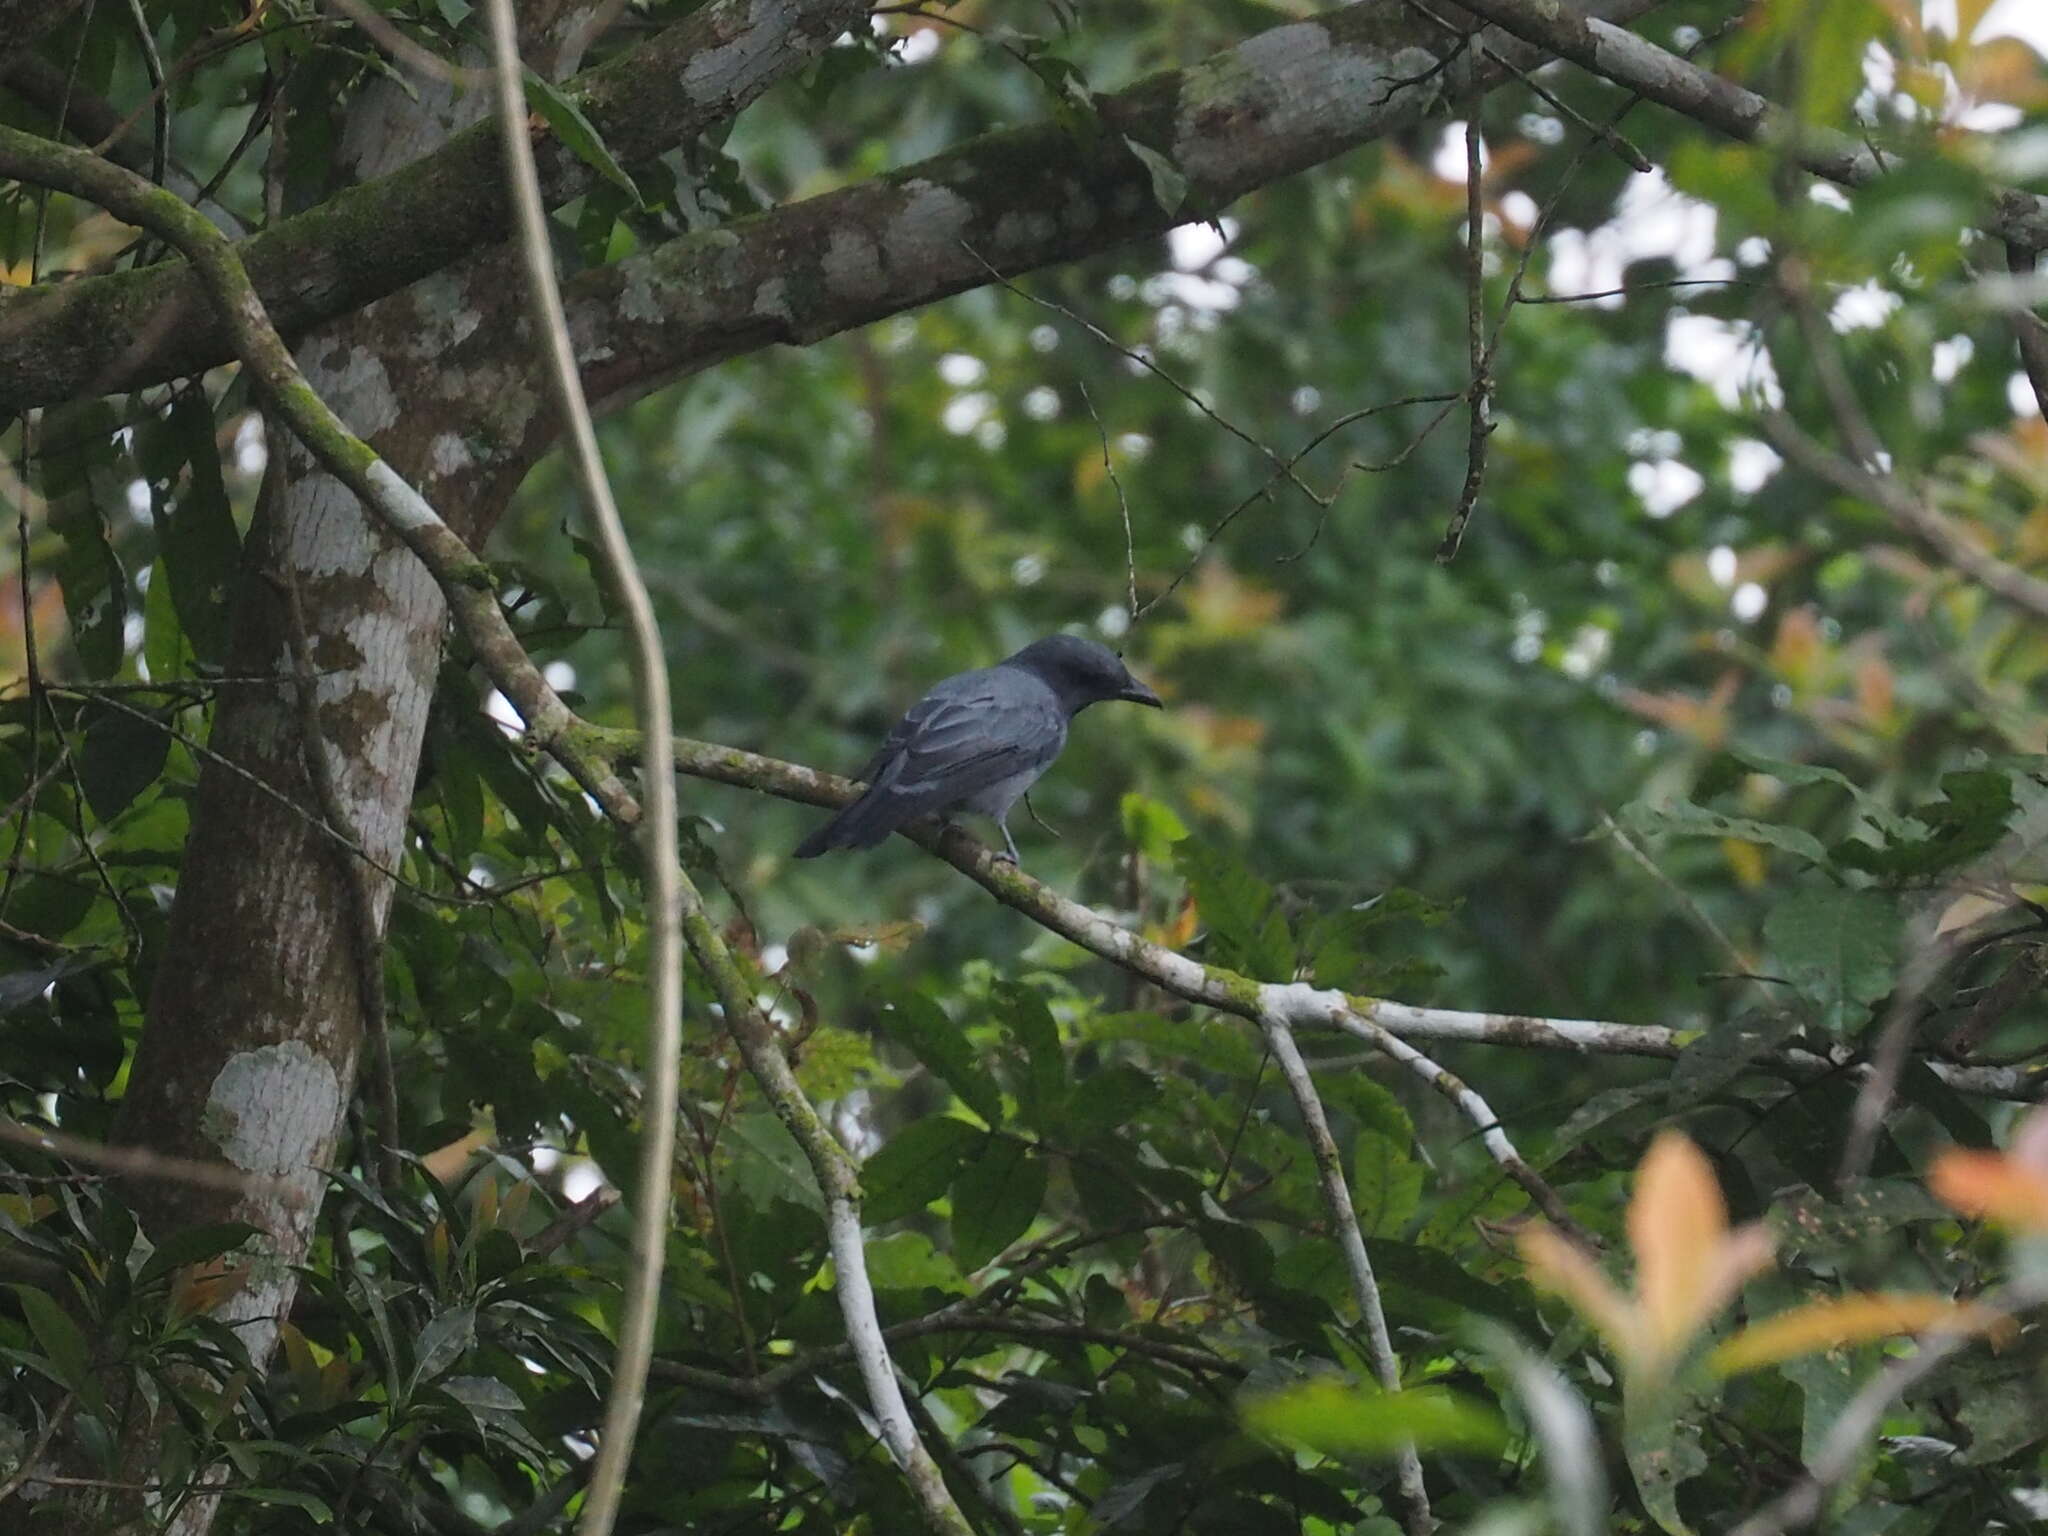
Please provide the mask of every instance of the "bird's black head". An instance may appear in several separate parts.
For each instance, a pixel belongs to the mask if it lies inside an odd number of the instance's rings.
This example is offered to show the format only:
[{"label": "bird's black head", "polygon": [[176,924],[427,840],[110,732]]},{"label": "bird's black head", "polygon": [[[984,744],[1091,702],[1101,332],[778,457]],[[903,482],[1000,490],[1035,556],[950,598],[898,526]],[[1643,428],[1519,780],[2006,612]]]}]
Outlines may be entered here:
[{"label": "bird's black head", "polygon": [[1055,635],[1031,643],[1001,664],[1029,671],[1053,688],[1070,716],[1093,702],[1124,700],[1158,708],[1164,707],[1156,694],[1133,678],[1119,656],[1092,640],[1066,635]]}]

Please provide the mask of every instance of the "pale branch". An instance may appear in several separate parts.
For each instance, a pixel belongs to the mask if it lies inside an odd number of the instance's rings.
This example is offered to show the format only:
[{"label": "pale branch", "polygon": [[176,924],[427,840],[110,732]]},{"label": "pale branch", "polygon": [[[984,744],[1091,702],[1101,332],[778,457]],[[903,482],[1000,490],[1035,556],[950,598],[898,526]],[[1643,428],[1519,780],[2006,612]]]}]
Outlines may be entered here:
[{"label": "pale branch", "polygon": [[[244,242],[240,255],[278,329],[293,335],[356,309],[510,236],[514,209],[497,169],[499,151],[494,127],[486,121],[456,135],[440,148],[388,176],[357,186]],[[582,73],[564,87],[622,164],[643,162],[728,121],[757,96],[862,22],[866,7],[857,0],[716,0],[614,59]],[[231,334],[183,263],[167,263],[142,270],[0,294],[0,418],[34,404],[140,387],[221,365],[237,353]],[[550,131],[543,131],[536,149],[544,198],[554,208],[598,182],[598,173]]]},{"label": "pale branch", "polygon": [[304,1203],[303,1193],[290,1182],[248,1172],[225,1162],[213,1162],[157,1152],[149,1148],[101,1143],[53,1129],[32,1126],[7,1118],[0,1118],[0,1142],[39,1151],[65,1160],[106,1169],[135,1179],[167,1181],[238,1194],[258,1194],[294,1206]]},{"label": "pale branch", "polygon": [[[1365,1333],[1366,1356],[1381,1386],[1390,1393],[1400,1390],[1401,1375],[1379,1290],[1342,1168],[1342,1161],[1312,1077],[1286,1020],[1276,1013],[1262,1013],[1256,1021],[1295,1101],[1317,1171],[1319,1185]],[[1434,1528],[1422,1466],[1413,1443],[1401,1445],[1395,1459],[1409,1536],[1429,1536]]]},{"label": "pale branch", "polygon": [[[1980,1336],[1983,1330],[1948,1328],[1919,1334],[1914,1354],[1893,1359],[1840,1408],[1802,1478],[1772,1502],[1734,1527],[1730,1536],[1779,1536],[1815,1523],[1824,1515],[1830,1494],[1860,1466],[1892,1405]],[[1991,1318],[2013,1319],[2048,1303],[2048,1281],[2023,1279],[1971,1305]]]},{"label": "pale branch", "polygon": [[[1825,179],[1851,187],[1865,186],[1886,173],[1885,159],[1860,138],[1806,123],[1763,97],[1587,10],[1576,10],[1559,0],[1458,0],[1463,8],[1521,39],[1738,141],[1762,144],[1781,150],[1797,165]],[[2015,188],[1995,191],[1985,217],[1986,228],[2003,241],[2032,250],[2048,249],[2048,199]]]},{"label": "pale branch", "polygon": [[[652,750],[643,764],[644,817],[636,830],[642,845],[650,953],[646,1076],[630,1267],[618,1348],[587,1499],[578,1518],[580,1536],[610,1536],[618,1513],[642,1413],[667,1249],[682,1044],[682,951],[679,853],[672,756]],[[670,731],[672,711],[663,644],[649,594],[634,557],[607,476],[566,328],[527,118],[522,65],[512,0],[490,0],[487,9],[498,117],[532,319],[545,345],[552,396],[569,438],[570,456],[596,538],[606,584],[625,618],[635,715],[651,731]]]},{"label": "pale branch", "polygon": [[1601,1245],[1576,1219],[1563,1199],[1519,1154],[1489,1103],[1462,1079],[1383,1026],[1351,1015],[1336,1018],[1337,1027],[1375,1047],[1383,1055],[1405,1066],[1433,1090],[1448,1099],[1472,1121],[1490,1158],[1536,1202],[1552,1225],[1595,1252]]},{"label": "pale branch", "polygon": [[[1316,988],[1308,983],[1262,983],[1217,965],[1207,965],[1155,943],[1027,875],[968,834],[934,819],[902,829],[911,841],[956,867],[1001,902],[1078,946],[1185,1000],[1256,1022],[1264,1012],[1275,1012],[1293,1027],[1351,1031],[1352,1020],[1379,1026],[1399,1039],[1451,1041],[1605,1055],[1674,1059],[1703,1032],[1664,1026],[1434,1008]],[[721,745],[680,738],[674,743],[678,770],[691,776],[815,806],[838,808],[857,798],[864,786],[831,773]],[[1967,1066],[1927,1059],[1927,1068],[1958,1092],[2031,1103],[2044,1096],[2044,1073],[2023,1068]],[[1868,1069],[1844,1048],[1831,1056],[1791,1046],[1758,1055],[1757,1067],[1801,1078],[1845,1073],[1858,1079]],[[597,758],[623,762],[636,756],[640,744],[631,731],[585,726],[578,739]]]},{"label": "pale branch", "polygon": [[2038,619],[2048,617],[2048,582],[2000,559],[1983,549],[1961,528],[1892,475],[1860,464],[1818,442],[1782,412],[1772,412],[1762,418],[1767,437],[1785,458],[1801,470],[1836,487],[1841,493],[1879,508],[1901,531],[1932,553],[1942,563],[1977,584],[1993,596]]},{"label": "pale branch", "polygon": [[[234,247],[191,207],[125,169],[81,152],[0,127],[0,172],[82,198],[165,239],[188,258],[229,327],[237,356],[254,379],[260,394],[291,427],[317,461],[355,494],[421,561],[437,584],[485,674],[527,725],[530,741],[557,761],[613,821],[630,830],[639,826],[643,810],[606,759],[589,745],[595,730],[573,713],[526,654],[495,598],[488,569],[419,493],[343,424],[310,386],[264,310]],[[860,1357],[886,1441],[909,1477],[937,1484],[919,1489],[921,1508],[952,1514],[939,1530],[967,1532],[937,1469],[918,1442],[880,1338],[859,1238],[857,1170],[804,1095],[781,1049],[780,1038],[710,918],[693,881],[677,867],[676,884],[685,941],[709,979],[744,1060],[812,1166],[826,1201],[843,1309],[858,1337],[873,1343]]]}]

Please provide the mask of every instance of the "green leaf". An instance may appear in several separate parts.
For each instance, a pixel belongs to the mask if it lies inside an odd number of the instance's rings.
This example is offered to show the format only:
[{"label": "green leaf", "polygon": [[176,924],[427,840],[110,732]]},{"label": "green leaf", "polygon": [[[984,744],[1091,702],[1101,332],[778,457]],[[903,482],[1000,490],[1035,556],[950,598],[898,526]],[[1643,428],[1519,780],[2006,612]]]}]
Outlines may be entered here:
[{"label": "green leaf", "polygon": [[1097,1071],[1082,1080],[1068,1098],[1057,1125],[1062,1141],[1075,1146],[1130,1123],[1142,1109],[1159,1097],[1160,1085],[1155,1077],[1130,1064],[1120,1063]]},{"label": "green leaf", "polygon": [[954,1258],[963,1273],[970,1273],[988,1262],[1027,1230],[1042,1205],[1047,1187],[1047,1166],[1022,1143],[1012,1138],[989,1136],[980,1154],[963,1168],[952,1188]]},{"label": "green leaf", "polygon": [[1295,955],[1287,924],[1279,908],[1274,890],[1233,857],[1191,838],[1176,846],[1176,859],[1209,934],[1208,958],[1263,981],[1287,982],[1293,979]]},{"label": "green leaf", "polygon": [[1940,780],[1945,799],[1913,809],[1912,820],[1889,829],[1882,847],[1859,841],[1845,841],[1832,851],[1842,865],[1894,878],[1920,878],[1964,865],[1996,847],[2006,837],[2008,826],[2017,809],[2011,779],[2003,772],[1986,769],[1949,773]]},{"label": "green leaf", "polygon": [[1639,801],[1624,806],[1618,818],[1628,830],[1639,835],[1722,838],[1777,847],[1819,866],[1828,863],[1828,852],[1814,835],[1795,827],[1731,816],[1680,800],[1656,807]]},{"label": "green leaf", "polygon": [[1187,200],[1188,178],[1185,172],[1167,155],[1126,135],[1123,143],[1140,162],[1147,172],[1155,202],[1161,211],[1171,216],[1179,214]]},{"label": "green leaf", "polygon": [[870,1280],[878,1290],[907,1291],[933,1289],[965,1294],[972,1290],[951,1257],[938,1251],[922,1232],[903,1231],[870,1241],[864,1246]]},{"label": "green leaf", "polygon": [[731,1156],[727,1171],[735,1190],[759,1210],[767,1211],[776,1201],[787,1201],[813,1211],[824,1210],[811,1167],[789,1129],[773,1113],[758,1112],[736,1116],[721,1138]]},{"label": "green leaf", "polygon": [[1425,1452],[1498,1450],[1506,1441],[1505,1428],[1493,1413],[1438,1386],[1388,1392],[1324,1376],[1270,1392],[1247,1392],[1240,1402],[1240,1416],[1248,1432],[1269,1439],[1338,1457],[1383,1457],[1397,1454],[1408,1445]]},{"label": "green leaf", "polygon": [[1682,1483],[1707,1469],[1707,1459],[1697,1440],[1697,1417],[1686,1414],[1677,1392],[1669,1391],[1630,1394],[1623,1413],[1623,1448],[1642,1504],[1669,1536],[1692,1536],[1677,1507],[1677,1492]]},{"label": "green leaf", "polygon": [[87,1389],[90,1366],[90,1349],[85,1336],[74,1319],[43,1290],[27,1285],[15,1285],[11,1287],[17,1294],[31,1330],[58,1378],[73,1391],[83,1392]]},{"label": "green leaf", "polygon": [[961,1029],[935,1002],[920,993],[906,990],[891,997],[878,1019],[888,1037],[910,1050],[933,1074],[952,1088],[964,1104],[993,1128],[1004,1122],[1000,1090]]},{"label": "green leaf", "polygon": [[596,128],[573,100],[531,69],[524,70],[525,95],[529,107],[541,115],[558,138],[580,159],[632,199],[634,208],[644,207],[638,187],[613,155]]},{"label": "green leaf", "polygon": [[894,1134],[860,1169],[860,1180],[864,1194],[863,1219],[876,1226],[911,1214],[943,1195],[972,1151],[984,1141],[984,1134],[962,1119],[935,1114],[915,1122]]},{"label": "green leaf", "polygon": [[997,1015],[1024,1056],[1025,1071],[1014,1084],[1023,1120],[1043,1131],[1066,1095],[1068,1085],[1058,1026],[1045,1001],[1036,991],[1011,983],[998,986],[993,994]]},{"label": "green leaf", "polygon": [[1368,1234],[1393,1233],[1405,1226],[1419,1206],[1423,1185],[1423,1169],[1408,1156],[1402,1145],[1375,1131],[1361,1131],[1356,1138],[1353,1162],[1352,1195],[1362,1230]]},{"label": "green leaf", "polygon": [[329,1505],[313,1494],[295,1489],[271,1486],[254,1485],[225,1489],[228,1496],[264,1506],[288,1507],[298,1510],[317,1524],[325,1525],[333,1521],[333,1513]]},{"label": "green leaf", "polygon": [[167,760],[171,739],[167,731],[152,719],[140,718],[124,709],[105,708],[86,731],[77,762],[80,784],[96,819],[108,824],[158,779]]},{"label": "green leaf", "polygon": [[259,1234],[260,1229],[244,1222],[230,1221],[179,1230],[156,1247],[137,1274],[136,1283],[139,1288],[181,1267],[207,1261],[239,1248],[251,1238]]},{"label": "green leaf", "polygon": [[1869,1006],[1890,992],[1895,971],[1898,922],[1893,902],[1878,892],[1812,885],[1779,903],[1764,920],[1764,935],[1777,957],[1779,970],[1815,1008],[1818,1027],[1839,1035],[1861,1022]]},{"label": "green leaf", "polygon": [[208,667],[224,665],[227,654],[231,587],[240,559],[240,537],[221,472],[214,416],[202,390],[183,390],[174,400],[167,419],[138,434],[137,455],[151,492],[151,509],[170,597],[180,625],[195,656]]},{"label": "green leaf", "polygon": [[1144,858],[1157,863],[1167,863],[1172,857],[1173,846],[1187,838],[1189,830],[1177,813],[1163,802],[1136,792],[1127,792],[1119,803],[1124,834]]},{"label": "green leaf", "polygon": [[107,678],[119,670],[125,651],[128,582],[100,508],[119,504],[126,463],[115,438],[119,425],[109,404],[96,400],[46,411],[37,436],[65,444],[62,450],[41,455],[49,527],[62,539],[62,549],[49,568],[61,587],[76,656],[90,676]]},{"label": "green leaf", "polygon": [[448,1372],[476,1342],[476,1312],[474,1307],[465,1305],[451,1308],[432,1317],[421,1331],[416,1344],[415,1363],[410,1385],[414,1391]]}]

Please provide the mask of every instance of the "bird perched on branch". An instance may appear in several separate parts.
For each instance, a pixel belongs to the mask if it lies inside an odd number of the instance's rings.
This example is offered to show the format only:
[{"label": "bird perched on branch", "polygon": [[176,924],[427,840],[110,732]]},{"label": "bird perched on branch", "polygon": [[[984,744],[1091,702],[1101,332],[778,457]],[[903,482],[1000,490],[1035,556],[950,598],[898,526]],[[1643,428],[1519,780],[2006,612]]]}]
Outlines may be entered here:
[{"label": "bird perched on branch", "polygon": [[1064,749],[1070,719],[1092,703],[1121,699],[1160,709],[1159,696],[1133,678],[1119,657],[1095,641],[1058,634],[1030,644],[996,666],[964,672],[939,682],[901,718],[861,775],[869,789],[795,848],[797,858],[810,858],[836,848],[869,848],[920,816],[965,810],[993,817],[1002,831],[1009,861],[1020,860],[1006,821],[1011,808]]}]

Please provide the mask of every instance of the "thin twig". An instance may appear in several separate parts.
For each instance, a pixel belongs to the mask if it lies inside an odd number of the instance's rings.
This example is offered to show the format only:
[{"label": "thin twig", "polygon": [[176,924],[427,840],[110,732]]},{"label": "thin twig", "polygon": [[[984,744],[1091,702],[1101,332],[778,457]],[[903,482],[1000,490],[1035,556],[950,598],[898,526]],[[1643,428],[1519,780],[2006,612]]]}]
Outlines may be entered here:
[{"label": "thin twig", "polygon": [[[654,752],[643,765],[644,813],[639,828],[645,866],[651,977],[639,1172],[631,1264],[619,1345],[593,1473],[578,1527],[583,1536],[610,1536],[624,1487],[644,1397],[667,1244],[681,1047],[682,972],[681,881],[672,756]],[[523,73],[512,0],[491,0],[488,9],[498,115],[518,223],[531,315],[546,344],[549,379],[589,517],[595,526],[605,577],[626,618],[636,717],[667,735],[672,715],[661,634],[608,483],[561,303],[538,176],[528,135]]]},{"label": "thin twig", "polygon": [[1079,390],[1098,431],[1104,468],[1115,490],[1125,538],[1129,605],[1132,622],[1136,623],[1140,616],[1136,574],[1134,536],[1129,506],[1124,489],[1113,463],[1107,431],[1084,382],[1076,380]]},{"label": "thin twig", "polygon": [[[1380,1294],[1342,1169],[1341,1159],[1314,1083],[1286,1020],[1264,1013],[1257,1021],[1295,1100],[1317,1170],[1326,1210],[1345,1265],[1365,1332],[1366,1355],[1383,1389],[1397,1392],[1401,1384],[1400,1364],[1393,1348]],[[1395,1464],[1406,1510],[1408,1536],[1429,1536],[1434,1528],[1423,1471],[1416,1448],[1410,1443],[1399,1450]]]},{"label": "thin twig", "polygon": [[1460,496],[1434,558],[1440,564],[1448,564],[1456,557],[1483,487],[1491,425],[1491,387],[1485,330],[1484,261],[1483,143],[1479,119],[1481,92],[1474,92],[1465,126],[1467,229],[1466,274],[1468,377],[1466,388],[1468,415],[1467,468]]}]

